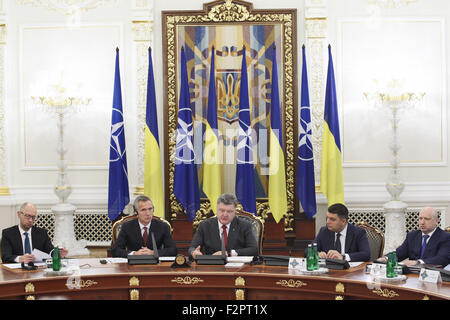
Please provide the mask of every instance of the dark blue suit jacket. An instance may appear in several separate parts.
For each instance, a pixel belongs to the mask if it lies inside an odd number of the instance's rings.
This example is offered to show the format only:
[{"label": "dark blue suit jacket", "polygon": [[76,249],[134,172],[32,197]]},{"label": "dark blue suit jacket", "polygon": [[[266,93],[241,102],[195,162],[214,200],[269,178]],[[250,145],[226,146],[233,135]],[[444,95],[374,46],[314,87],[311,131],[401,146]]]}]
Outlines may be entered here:
[{"label": "dark blue suit jacket", "polygon": [[[431,264],[445,266],[450,263],[450,234],[438,227],[429,239],[425,249],[423,258],[421,259],[427,264]],[[419,229],[414,231],[409,232],[401,246],[396,249],[397,259],[401,261],[408,258],[411,260],[419,260],[422,247],[422,233]]]},{"label": "dark blue suit jacket", "polygon": [[[345,253],[349,255],[351,261],[370,261],[370,249],[369,244],[365,230],[352,224],[348,224],[345,243]],[[319,252],[323,251],[326,252],[330,250],[334,250],[335,233],[331,231],[326,227],[322,227],[314,240],[317,243]],[[305,258],[307,253],[305,249]]]}]

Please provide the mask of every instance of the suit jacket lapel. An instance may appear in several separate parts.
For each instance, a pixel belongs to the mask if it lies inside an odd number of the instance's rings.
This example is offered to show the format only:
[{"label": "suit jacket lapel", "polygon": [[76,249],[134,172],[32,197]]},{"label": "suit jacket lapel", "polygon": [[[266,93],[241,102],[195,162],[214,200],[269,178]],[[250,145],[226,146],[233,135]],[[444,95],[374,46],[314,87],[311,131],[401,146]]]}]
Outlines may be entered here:
[{"label": "suit jacket lapel", "polygon": [[351,245],[353,241],[354,235],[353,228],[348,223],[346,236],[345,243],[345,251],[346,253],[350,251]]},{"label": "suit jacket lapel", "polygon": [[139,223],[138,219],[135,219],[133,229],[134,229],[133,234],[136,234],[139,246],[138,250],[142,247],[147,245],[145,243],[144,245],[142,234]]},{"label": "suit jacket lapel", "polygon": [[233,248],[237,247],[235,243],[239,233],[239,228],[237,219],[239,218],[235,217],[231,223],[230,226],[228,233],[227,244],[227,249],[229,248]]},{"label": "suit jacket lapel", "polygon": [[[433,234],[429,239],[425,248],[424,254],[423,257],[424,259],[427,255],[427,252],[431,249],[438,240],[439,234],[439,228],[436,228],[435,232]],[[421,244],[420,249],[422,245],[423,244]],[[422,240],[423,242],[423,237]],[[420,253],[419,254],[420,256]]]},{"label": "suit jacket lapel", "polygon": [[22,236],[20,232],[20,230],[18,226],[16,226],[15,239],[16,242],[19,246],[21,254],[19,255],[23,255],[24,253],[24,249],[22,240]]}]

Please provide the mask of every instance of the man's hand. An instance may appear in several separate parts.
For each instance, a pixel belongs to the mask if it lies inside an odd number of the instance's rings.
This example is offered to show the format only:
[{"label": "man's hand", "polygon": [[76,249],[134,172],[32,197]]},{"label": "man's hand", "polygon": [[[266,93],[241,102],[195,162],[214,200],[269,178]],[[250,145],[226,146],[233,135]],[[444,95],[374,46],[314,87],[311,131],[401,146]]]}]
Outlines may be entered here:
[{"label": "man's hand", "polygon": [[35,260],[35,256],[31,254],[26,254],[24,255],[19,257],[19,262],[30,263],[28,262],[33,262]]},{"label": "man's hand", "polygon": [[198,255],[202,255],[202,252],[200,250],[201,246],[199,245],[191,254],[194,259],[196,259],[194,258]]},{"label": "man's hand", "polygon": [[149,249],[146,247],[141,247],[141,249],[135,252],[134,251],[134,255],[153,255],[154,253],[154,251]]},{"label": "man's hand", "polygon": [[322,251],[323,252],[319,252],[319,254],[318,252],[319,258],[323,259],[327,258],[327,254],[326,253]]},{"label": "man's hand", "polygon": [[[222,251],[218,251],[214,253],[212,254],[214,255],[222,255]],[[226,256],[228,256],[228,252],[225,252]]]},{"label": "man's hand", "polygon": [[375,262],[386,263],[387,263],[388,259],[389,258],[382,256],[384,257],[381,257],[375,260]]},{"label": "man's hand", "polygon": [[326,258],[335,259],[339,259],[343,260],[345,257],[338,252],[339,251],[333,250],[329,250],[326,256]]},{"label": "man's hand", "polygon": [[59,248],[61,258],[65,258],[67,256],[68,252],[67,248]]},{"label": "man's hand", "polygon": [[420,263],[419,262],[418,260],[406,260],[402,262],[404,265],[409,266],[414,266]]}]

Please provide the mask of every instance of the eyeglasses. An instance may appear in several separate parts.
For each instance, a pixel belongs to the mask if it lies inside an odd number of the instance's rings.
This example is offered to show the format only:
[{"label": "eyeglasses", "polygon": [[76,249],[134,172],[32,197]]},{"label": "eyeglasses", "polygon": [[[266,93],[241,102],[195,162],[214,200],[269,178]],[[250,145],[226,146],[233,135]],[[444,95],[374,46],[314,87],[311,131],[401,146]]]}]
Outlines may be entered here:
[{"label": "eyeglasses", "polygon": [[27,219],[34,220],[36,219],[36,215],[32,215],[26,214],[23,212],[19,212]]}]

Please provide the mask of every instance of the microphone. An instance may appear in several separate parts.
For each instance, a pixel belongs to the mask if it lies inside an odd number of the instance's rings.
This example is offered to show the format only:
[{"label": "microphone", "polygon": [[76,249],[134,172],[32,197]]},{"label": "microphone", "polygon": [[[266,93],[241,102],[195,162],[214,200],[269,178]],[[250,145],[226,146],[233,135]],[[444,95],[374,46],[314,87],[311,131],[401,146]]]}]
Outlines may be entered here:
[{"label": "microphone", "polygon": [[29,262],[26,266],[24,262],[21,263],[21,268],[28,271],[34,270],[38,269],[37,268],[34,264],[33,262]]},{"label": "microphone", "polygon": [[153,231],[152,233],[151,231],[152,243],[154,254],[154,256],[157,260],[159,257],[159,255],[156,242],[155,239]]}]

